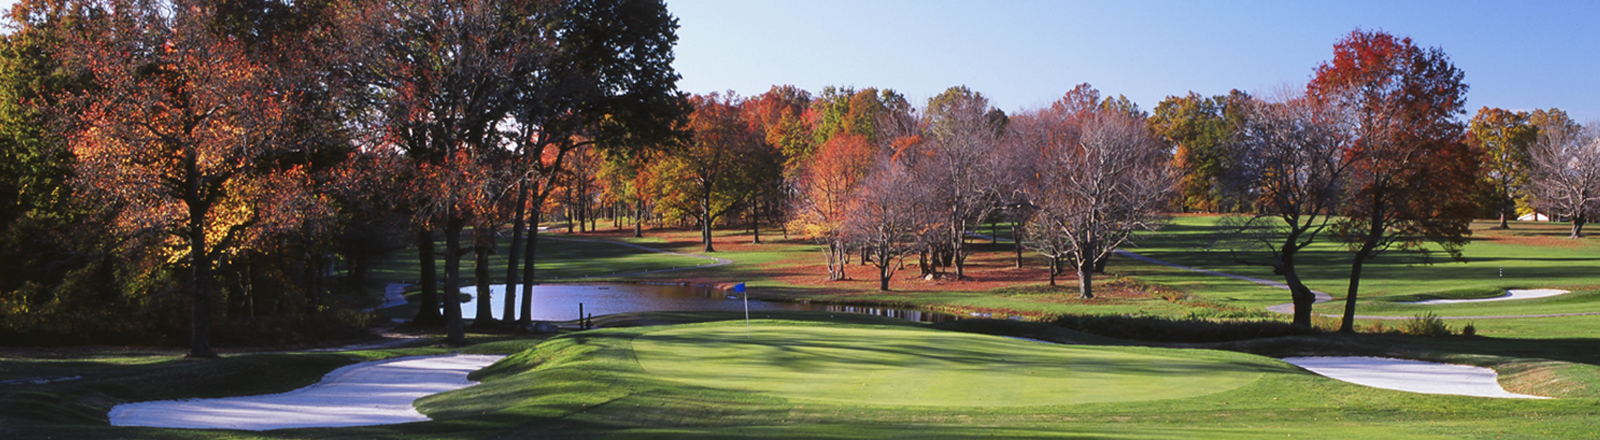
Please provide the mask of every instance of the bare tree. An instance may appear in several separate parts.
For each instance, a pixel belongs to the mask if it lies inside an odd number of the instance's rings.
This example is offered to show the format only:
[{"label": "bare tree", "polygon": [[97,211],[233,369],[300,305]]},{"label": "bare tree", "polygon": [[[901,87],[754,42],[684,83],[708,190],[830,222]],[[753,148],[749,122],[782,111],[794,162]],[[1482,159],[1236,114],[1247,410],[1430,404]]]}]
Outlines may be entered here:
[{"label": "bare tree", "polygon": [[1004,113],[990,106],[987,98],[964,87],[954,87],[930,100],[924,118],[925,141],[917,144],[916,154],[900,155],[920,175],[919,182],[930,187],[928,204],[941,209],[944,245],[939,249],[947,253],[956,279],[964,279],[964,263],[966,256],[966,234],[982,220],[1003,206],[1001,194],[1009,193],[1002,183],[1008,171],[998,160],[1001,156],[994,153],[1001,141],[1007,119]]},{"label": "bare tree", "polygon": [[1339,124],[1339,115],[1324,106],[1299,98],[1281,103],[1250,102],[1232,141],[1226,146],[1234,163],[1223,175],[1223,187],[1227,197],[1252,208],[1253,215],[1233,217],[1226,220],[1246,247],[1264,248],[1270,252],[1275,272],[1284,276],[1294,304],[1293,325],[1309,327],[1314,294],[1300,279],[1295,260],[1297,253],[1313,243],[1335,219],[1336,208],[1347,196],[1349,174],[1353,158],[1346,133]]},{"label": "bare tree", "polygon": [[900,162],[885,159],[877,161],[881,164],[868,178],[851,202],[844,229],[846,239],[863,248],[878,271],[881,291],[889,291],[889,279],[898,269],[904,256],[920,249],[919,235],[931,227],[931,213],[926,209],[924,192],[928,188],[917,183],[915,175]]},{"label": "bare tree", "polygon": [[[1057,255],[1076,269],[1081,299],[1093,298],[1091,282],[1095,264],[1131,238],[1133,232],[1140,229],[1152,230],[1159,227],[1162,209],[1168,205],[1175,186],[1175,175],[1171,172],[1169,152],[1146,131],[1144,120],[1128,113],[1104,108],[1077,114],[1040,112],[1046,128],[1029,130],[1020,136],[1044,136],[1029,142],[1036,148],[1037,177],[1028,188],[1037,211],[1027,229],[1030,246],[1041,252]],[[1072,117],[1076,120],[1049,119]]]},{"label": "bare tree", "polygon": [[1541,130],[1537,140],[1530,149],[1532,166],[1531,191],[1536,205],[1558,216],[1570,219],[1572,226],[1569,238],[1581,238],[1581,229],[1592,217],[1600,213],[1600,131],[1594,121],[1587,126],[1570,128],[1550,127]]}]

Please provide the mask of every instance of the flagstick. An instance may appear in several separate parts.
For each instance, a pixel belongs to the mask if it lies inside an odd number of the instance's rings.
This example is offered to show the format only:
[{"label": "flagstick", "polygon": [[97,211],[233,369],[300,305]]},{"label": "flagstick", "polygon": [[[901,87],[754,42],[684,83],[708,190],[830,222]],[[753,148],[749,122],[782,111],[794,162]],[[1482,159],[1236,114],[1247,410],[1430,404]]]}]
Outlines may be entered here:
[{"label": "flagstick", "polygon": [[752,339],[751,334],[750,325],[750,321],[748,303],[748,293],[743,291],[744,295],[744,305],[747,323],[747,339]]}]

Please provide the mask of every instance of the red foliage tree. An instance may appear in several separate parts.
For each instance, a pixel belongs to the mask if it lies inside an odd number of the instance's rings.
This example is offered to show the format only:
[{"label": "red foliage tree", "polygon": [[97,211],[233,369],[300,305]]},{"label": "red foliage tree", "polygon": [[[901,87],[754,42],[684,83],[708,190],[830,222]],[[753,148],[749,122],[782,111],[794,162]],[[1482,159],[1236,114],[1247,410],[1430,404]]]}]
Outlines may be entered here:
[{"label": "red foliage tree", "polygon": [[1354,253],[1341,332],[1352,332],[1355,307],[1363,265],[1387,249],[1416,250],[1426,259],[1430,254],[1424,243],[1438,243],[1452,258],[1460,259],[1460,248],[1466,243],[1474,208],[1470,198],[1479,181],[1480,156],[1465,144],[1461,121],[1467,89],[1462,73],[1440,48],[1419,48],[1408,38],[1397,38],[1387,33],[1356,30],[1334,45],[1334,58],[1318,67],[1306,90],[1310,99],[1340,108],[1353,132],[1353,197],[1345,205],[1346,220],[1336,229]]}]

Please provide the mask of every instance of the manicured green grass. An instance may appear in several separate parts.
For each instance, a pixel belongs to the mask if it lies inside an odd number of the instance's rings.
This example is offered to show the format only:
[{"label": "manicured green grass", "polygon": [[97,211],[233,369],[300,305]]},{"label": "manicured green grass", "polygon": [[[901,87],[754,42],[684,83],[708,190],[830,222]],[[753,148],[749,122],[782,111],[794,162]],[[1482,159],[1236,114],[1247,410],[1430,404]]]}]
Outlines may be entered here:
[{"label": "manicured green grass", "polygon": [[[1374,389],[1318,377],[1270,358],[1229,351],[1117,346],[1060,346],[932,329],[953,324],[928,325],[855,315],[832,319],[824,312],[784,312],[786,320],[757,320],[746,339],[744,323],[730,314],[662,313],[616,315],[604,321],[615,326],[679,321],[688,325],[617,328],[571,333],[550,340],[478,337],[464,352],[514,355],[472,376],[484,384],[418,400],[418,408],[436,421],[373,427],[281,430],[262,433],[106,427],[104,410],[121,401],[279,392],[308,383],[336,367],[361,360],[447,352],[436,347],[344,353],[236,355],[216,361],[170,360],[156,364],[112,367],[84,380],[0,389],[0,434],[8,438],[486,438],[536,436],[542,438],[1139,438],[1197,439],[1336,438],[1586,438],[1596,431],[1600,415],[1600,371],[1594,351],[1575,350],[1593,340],[1523,342],[1490,338],[1316,337],[1289,346],[1329,345],[1359,354],[1386,353],[1495,366],[1513,391],[1560,396],[1556,400],[1533,401],[1426,395]],[[973,331],[1066,339],[1088,336],[1027,322],[980,320],[957,325]],[[1539,354],[1571,354],[1536,360]]]},{"label": "manicured green grass", "polygon": [[[565,240],[561,237],[551,238],[542,233],[536,247],[536,279],[540,281],[598,281],[611,279],[611,273],[628,273],[700,266],[715,263],[708,259],[643,251],[634,248],[606,244]],[[378,261],[371,274],[373,278],[387,282],[415,282],[419,279],[420,267],[415,247],[408,247],[392,252]],[[489,274],[494,283],[500,283],[504,280],[510,241],[507,237],[497,240],[496,247],[489,259]],[[461,275],[466,282],[471,283],[475,272],[473,255],[469,251],[461,260]],[[444,259],[441,254],[436,260],[439,280],[443,278]],[[444,238],[437,238],[434,249],[442,253],[444,249]],[[586,237],[574,237],[586,240],[594,239]],[[470,228],[463,235],[470,236]]]},{"label": "manicured green grass", "polygon": [[1236,388],[1259,378],[1262,372],[1252,366],[1226,363],[1200,353],[1116,348],[1069,347],[994,337],[903,329],[796,326],[765,320],[752,329],[730,326],[682,326],[636,335],[630,345],[641,368],[650,374],[694,386],[738,389],[789,398],[873,405],[992,406],[1024,406],[1149,400],[1198,396]]},{"label": "manicured green grass", "polygon": [[[1600,244],[1600,240],[1590,237],[1578,240],[1567,240],[1560,224],[1537,224],[1516,222],[1511,231],[1490,231],[1491,222],[1474,222],[1474,239],[1463,250],[1466,262],[1455,262],[1437,252],[1431,265],[1421,264],[1414,254],[1387,252],[1364,267],[1359,298],[1367,299],[1475,289],[1502,290],[1509,288],[1570,288],[1600,285]],[[1260,264],[1268,261],[1266,252],[1234,249],[1225,241],[1219,216],[1186,216],[1174,218],[1172,223],[1131,250],[1153,258],[1190,266],[1282,282],[1282,276],[1273,274],[1271,268]],[[1297,259],[1301,275],[1309,287],[1342,298],[1347,290],[1351,253],[1325,235],[1323,241],[1302,252]],[[1287,294],[1280,291],[1276,299],[1249,297],[1239,299],[1250,303],[1287,302]]]},{"label": "manicured green grass", "polygon": [[[1519,401],[1415,394],[1374,389],[1321,378],[1265,357],[1226,352],[1138,348],[1080,348],[1042,349],[1025,342],[913,330],[904,327],[818,326],[792,322],[762,321],[751,332],[768,338],[742,339],[742,323],[608,330],[567,335],[476,374],[487,384],[426,399],[422,410],[457,426],[561,427],[560,434],[571,437],[674,438],[976,438],[984,437],[1061,438],[1583,438],[1595,428],[1595,399],[1575,398],[1546,401]],[[1235,387],[1196,394],[1148,392],[1123,387],[1124,380],[1157,378],[1143,356],[1181,358],[1195,364],[1209,363],[1220,378],[1239,373],[1258,377]],[[1098,375],[1102,387],[1119,388],[1118,402],[1093,402],[1066,385]],[[1023,376],[1029,370],[1061,376],[1020,385],[996,384],[984,375]],[[657,359],[657,352],[682,343],[702,351],[672,360]],[[998,405],[976,399],[998,395],[1012,400]],[[974,395],[966,384],[1000,386]],[[1194,378],[1178,386],[1206,386],[1207,377]],[[839,350],[870,350],[844,357]],[[982,356],[980,347],[991,347],[998,352]],[[930,363],[943,368],[930,375]]]}]

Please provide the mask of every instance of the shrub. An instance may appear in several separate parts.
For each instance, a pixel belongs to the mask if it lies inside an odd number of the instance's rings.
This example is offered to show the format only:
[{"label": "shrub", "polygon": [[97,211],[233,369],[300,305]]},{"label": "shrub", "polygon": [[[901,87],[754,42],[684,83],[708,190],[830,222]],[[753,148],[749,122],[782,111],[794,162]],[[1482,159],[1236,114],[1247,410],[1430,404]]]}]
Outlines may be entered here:
[{"label": "shrub", "polygon": [[1452,334],[1452,331],[1443,319],[1431,312],[1424,313],[1426,314],[1417,315],[1404,321],[1401,326],[1400,330],[1403,334],[1418,336],[1447,336]]},{"label": "shrub", "polygon": [[1464,326],[1462,330],[1462,335],[1470,337],[1476,335],[1476,330],[1474,325],[1470,322]]}]

